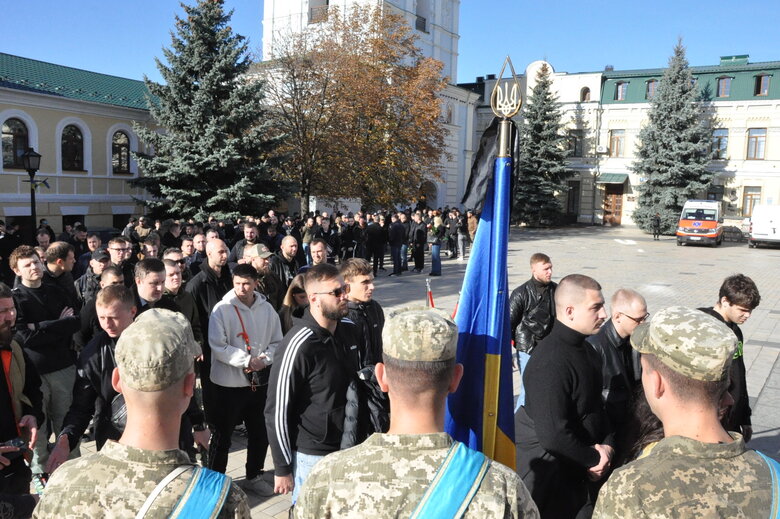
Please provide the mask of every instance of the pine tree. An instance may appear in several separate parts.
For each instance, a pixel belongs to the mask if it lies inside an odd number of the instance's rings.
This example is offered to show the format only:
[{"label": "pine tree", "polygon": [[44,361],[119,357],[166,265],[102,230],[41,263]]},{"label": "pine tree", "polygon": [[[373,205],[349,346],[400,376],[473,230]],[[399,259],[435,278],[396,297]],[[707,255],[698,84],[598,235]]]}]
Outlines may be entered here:
[{"label": "pine tree", "polygon": [[130,181],[131,185],[143,187],[153,198],[141,201],[153,214],[203,218],[208,214],[221,218],[259,213],[273,206],[279,198],[287,195],[284,185],[272,179],[274,160],[270,157],[279,143],[271,135],[263,102],[263,83],[245,78],[250,65],[245,38],[232,32],[229,22],[233,12],[224,13],[223,0],[199,0],[196,6],[182,5],[187,17],[176,19],[171,49],[163,49],[167,65],[155,59],[166,84],[157,84],[145,78],[150,93],[149,110],[162,131],[137,126],[136,131],[145,142],[153,146],[154,156],[136,155],[142,176]]},{"label": "pine tree", "polygon": [[565,180],[568,175],[565,160],[569,152],[567,148],[567,139],[563,132],[562,116],[557,99],[551,91],[552,84],[549,68],[545,63],[537,73],[537,82],[522,111],[522,121],[519,127],[520,149],[515,181],[513,211],[515,217],[519,222],[534,225],[555,223],[562,213],[560,202],[556,195],[565,191]]},{"label": "pine tree", "polygon": [[633,219],[641,229],[648,231],[652,228],[651,218],[658,212],[661,216],[662,232],[673,232],[681,210],[686,200],[701,196],[713,179],[714,173],[706,169],[711,158],[709,128],[711,124],[692,78],[682,41],[678,41],[668,67],[659,83],[656,94],[650,102],[649,121],[640,131],[637,158],[630,168],[645,181],[638,186],[638,206],[633,215]]}]

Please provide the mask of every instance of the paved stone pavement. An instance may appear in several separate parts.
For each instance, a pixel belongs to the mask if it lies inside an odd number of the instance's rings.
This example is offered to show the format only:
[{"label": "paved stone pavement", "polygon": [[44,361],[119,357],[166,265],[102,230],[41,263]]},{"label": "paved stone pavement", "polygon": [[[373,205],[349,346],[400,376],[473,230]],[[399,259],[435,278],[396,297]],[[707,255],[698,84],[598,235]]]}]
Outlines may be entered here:
[{"label": "paved stone pavement", "polygon": [[[528,259],[534,252],[544,252],[553,259],[555,281],[572,272],[591,275],[601,283],[607,300],[620,287],[634,288],[645,296],[651,313],[667,306],[684,305],[696,307],[715,304],[721,281],[728,275],[739,272],[750,276],[757,284],[762,296],[762,303],[742,328],[746,339],[744,352],[747,370],[748,389],[753,410],[754,438],[749,445],[780,460],[780,312],[780,249],[749,249],[746,243],[725,243],[720,247],[676,246],[674,237],[663,237],[659,242],[633,227],[574,227],[548,230],[512,229],[509,247],[509,291],[530,277]],[[377,279],[375,297],[387,310],[411,304],[424,304],[426,299],[425,274],[404,273],[400,278],[386,277],[389,269]],[[430,278],[435,305],[448,311],[454,310],[467,262],[443,259],[442,277]],[[250,495],[253,519],[286,518],[290,502],[288,495],[263,498]],[[227,472],[237,480],[244,478],[245,438],[234,433],[234,443]],[[270,453],[266,461],[266,469],[272,469]],[[515,371],[516,388],[518,379]]]}]

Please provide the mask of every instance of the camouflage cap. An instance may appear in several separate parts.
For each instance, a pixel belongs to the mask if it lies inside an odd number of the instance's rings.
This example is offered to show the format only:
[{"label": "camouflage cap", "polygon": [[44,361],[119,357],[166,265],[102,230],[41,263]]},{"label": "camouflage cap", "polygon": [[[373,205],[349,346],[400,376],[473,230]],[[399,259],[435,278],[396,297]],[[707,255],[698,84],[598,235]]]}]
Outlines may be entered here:
[{"label": "camouflage cap", "polygon": [[268,258],[274,255],[265,244],[256,244],[249,247],[246,247],[243,252],[244,257],[255,257]]},{"label": "camouflage cap", "polygon": [[139,391],[149,392],[163,390],[181,379],[185,375],[193,371],[194,359],[199,352],[189,321],[180,313],[164,309],[153,308],[140,314],[132,324],[123,331],[117,342],[115,356],[122,383]]},{"label": "camouflage cap", "polygon": [[431,362],[454,359],[456,355],[458,333],[457,326],[445,312],[437,309],[422,307],[412,307],[399,310],[390,314],[384,326],[382,335],[383,343],[383,353],[397,360]]},{"label": "camouflage cap", "polygon": [[631,336],[631,344],[639,353],[653,354],[664,364],[675,372],[692,379],[704,381],[717,381],[722,379],[724,372],[728,368],[736,347],[736,336],[727,326],[713,317],[701,311],[681,306],[675,306],[660,311],[648,322],[639,325]]}]

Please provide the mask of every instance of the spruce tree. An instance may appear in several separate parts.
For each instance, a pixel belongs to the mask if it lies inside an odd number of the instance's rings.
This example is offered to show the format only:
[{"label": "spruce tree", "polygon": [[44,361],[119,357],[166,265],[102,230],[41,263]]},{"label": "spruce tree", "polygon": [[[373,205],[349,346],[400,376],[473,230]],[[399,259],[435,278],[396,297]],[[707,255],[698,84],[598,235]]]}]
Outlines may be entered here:
[{"label": "spruce tree", "polygon": [[632,170],[645,181],[638,186],[638,206],[633,215],[633,219],[640,228],[647,231],[652,230],[652,217],[657,213],[661,214],[662,232],[669,233],[674,231],[681,210],[686,200],[702,196],[715,174],[707,169],[711,156],[709,130],[710,124],[697,88],[693,82],[682,42],[678,41],[668,67],[659,83],[655,96],[651,100],[648,114],[649,122],[640,130],[636,159],[631,166]]},{"label": "spruce tree", "polygon": [[540,69],[537,75],[537,82],[522,111],[522,121],[519,126],[520,152],[516,172],[513,201],[513,214],[518,222],[534,225],[555,223],[561,215],[561,205],[556,195],[565,191],[565,180],[568,175],[565,160],[569,152],[567,148],[567,139],[563,132],[562,116],[558,102],[551,90],[552,84],[549,67],[545,64]]},{"label": "spruce tree", "polygon": [[166,84],[158,84],[144,78],[150,93],[149,107],[152,117],[162,130],[137,126],[136,131],[145,142],[153,146],[154,156],[136,154],[141,176],[130,181],[131,185],[143,187],[153,197],[149,200],[140,200],[153,214],[203,218],[207,215],[223,218],[259,213],[273,206],[277,200],[287,194],[283,186],[272,178],[274,164],[271,155],[279,143],[272,137],[263,101],[263,83],[245,78],[250,65],[245,38],[234,33],[228,24],[233,12],[225,13],[222,0],[199,0],[196,6],[182,5],[187,16],[176,19],[171,49],[162,49],[167,65],[155,59]]}]

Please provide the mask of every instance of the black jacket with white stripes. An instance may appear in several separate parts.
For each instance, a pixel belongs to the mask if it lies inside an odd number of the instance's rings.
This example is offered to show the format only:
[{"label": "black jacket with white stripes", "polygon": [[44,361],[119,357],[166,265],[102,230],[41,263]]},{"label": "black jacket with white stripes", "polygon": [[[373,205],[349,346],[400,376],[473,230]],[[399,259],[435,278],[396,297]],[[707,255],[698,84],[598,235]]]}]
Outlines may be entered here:
[{"label": "black jacket with white stripes", "polygon": [[334,334],[319,326],[307,309],[303,317],[286,335],[275,353],[270,375],[268,394],[265,410],[265,421],[275,469],[275,476],[291,475],[293,451],[299,451],[306,454],[321,456],[339,450],[344,426],[347,389],[357,370],[357,356],[359,340],[359,328],[348,319],[343,319],[338,323]]}]

